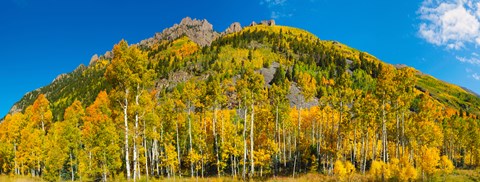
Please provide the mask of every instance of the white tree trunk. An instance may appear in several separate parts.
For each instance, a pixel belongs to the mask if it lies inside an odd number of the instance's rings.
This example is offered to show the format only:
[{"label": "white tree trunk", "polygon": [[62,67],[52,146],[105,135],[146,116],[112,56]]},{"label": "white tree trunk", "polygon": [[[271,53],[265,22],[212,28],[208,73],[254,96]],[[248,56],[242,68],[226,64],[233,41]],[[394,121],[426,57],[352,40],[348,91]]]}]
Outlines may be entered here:
[{"label": "white tree trunk", "polygon": [[244,125],[243,134],[244,146],[244,150],[243,165],[243,169],[242,176],[245,181],[246,173],[246,168],[247,152],[247,141],[246,136],[247,114],[247,108],[245,105],[244,114]]},{"label": "white tree trunk", "polygon": [[[254,167],[254,105],[252,100],[251,109],[252,109],[251,114],[251,127],[250,136],[251,148],[250,152],[251,156],[251,176],[253,177],[255,172]],[[252,99],[253,101],[253,97],[252,95]]]},{"label": "white tree trunk", "polygon": [[216,130],[217,114],[217,109],[215,105],[214,107],[214,111],[213,124],[212,133],[213,131],[215,149],[216,161],[217,172],[217,176],[220,177],[220,162],[219,157],[218,144]]},{"label": "white tree trunk", "polygon": [[125,90],[124,107],[123,105],[124,117],[125,135],[125,160],[127,176],[127,180],[130,180],[131,175],[130,172],[129,152],[128,137],[129,130],[128,127],[128,99],[129,90],[127,89]]},{"label": "white tree trunk", "polygon": [[146,136],[146,131],[145,120],[143,120],[143,134],[144,148],[145,164],[145,172],[147,180],[148,181],[149,174],[148,161],[148,150]]},{"label": "white tree trunk", "polygon": [[[188,108],[189,106],[188,110],[188,114],[189,130],[189,145],[190,153],[191,155],[193,151],[192,142],[192,135],[191,118],[191,105],[189,100]],[[194,168],[193,164],[194,166],[193,160],[190,159],[191,163],[190,161],[191,172],[191,176],[193,179],[194,173]]]},{"label": "white tree trunk", "polygon": [[[138,115],[138,111],[136,111],[135,114],[135,126],[133,140],[133,146],[134,144],[133,153],[134,171],[134,180],[135,182],[138,176],[138,178],[140,177],[138,163],[138,149],[137,145],[138,125],[139,116]],[[139,103],[139,99],[138,88],[137,89],[137,94],[135,97],[135,103],[138,107]]]}]

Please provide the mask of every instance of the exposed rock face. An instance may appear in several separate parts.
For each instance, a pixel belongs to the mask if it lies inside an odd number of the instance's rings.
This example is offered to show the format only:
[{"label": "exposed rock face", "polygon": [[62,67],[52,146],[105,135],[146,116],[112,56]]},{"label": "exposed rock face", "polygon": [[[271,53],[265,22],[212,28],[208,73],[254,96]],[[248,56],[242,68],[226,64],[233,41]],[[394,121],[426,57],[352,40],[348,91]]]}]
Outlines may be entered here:
[{"label": "exposed rock face", "polygon": [[103,59],[113,59],[113,52],[111,51],[106,51],[106,53],[102,56],[100,57]]},{"label": "exposed rock face", "polygon": [[[275,25],[275,20],[271,19],[273,20],[262,20],[260,23],[260,25],[271,26],[275,26],[276,24]],[[259,25],[254,21],[248,26],[254,26]]]},{"label": "exposed rock face", "polygon": [[52,83],[64,78],[67,77],[67,74],[64,73],[59,75],[52,81]]},{"label": "exposed rock face", "polygon": [[276,24],[275,25],[275,20],[271,19],[273,20],[269,20],[268,23],[269,26],[275,26]]},{"label": "exposed rock face", "polygon": [[275,73],[280,66],[281,65],[277,62],[273,62],[268,68],[261,68],[259,71],[259,73],[263,75],[264,79],[265,86],[271,86],[270,83],[273,80],[274,76]]},{"label": "exposed rock face", "polygon": [[8,113],[10,114],[14,114],[20,112],[24,111],[23,110],[15,104],[16,105],[13,105],[11,109],[10,109]]},{"label": "exposed rock face", "polygon": [[99,58],[97,54],[94,54],[91,59],[89,63],[89,65],[91,65],[95,64],[98,60]]},{"label": "exposed rock face", "polygon": [[404,64],[395,64],[394,67],[398,69],[401,69],[409,66],[406,65]]},{"label": "exposed rock face", "polygon": [[234,33],[238,32],[242,30],[242,28],[240,24],[241,23],[235,22],[233,23],[226,29],[224,33],[227,34]]},{"label": "exposed rock face", "polygon": [[298,87],[296,83],[292,83],[290,87],[289,93],[287,96],[290,102],[290,106],[292,107],[297,106],[295,107],[310,108],[314,106],[318,106],[319,103],[318,98],[314,97],[310,102],[306,102],[304,97],[301,93],[301,89]]},{"label": "exposed rock face", "polygon": [[202,20],[192,19],[190,17],[186,17],[179,23],[181,24],[176,24],[172,27],[164,29],[161,33],[156,33],[154,37],[140,42],[140,46],[151,46],[155,43],[161,40],[174,40],[184,35],[188,36],[194,42],[203,47],[204,46],[209,45],[220,35],[213,30],[213,25],[206,20]]}]

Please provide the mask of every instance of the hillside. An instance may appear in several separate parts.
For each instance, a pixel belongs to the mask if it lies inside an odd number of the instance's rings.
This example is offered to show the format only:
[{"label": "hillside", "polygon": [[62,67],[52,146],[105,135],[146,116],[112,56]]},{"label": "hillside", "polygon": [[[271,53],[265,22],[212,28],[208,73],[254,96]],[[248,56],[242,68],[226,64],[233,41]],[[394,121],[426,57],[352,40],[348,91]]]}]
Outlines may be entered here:
[{"label": "hillside", "polygon": [[[129,44],[123,39],[104,55],[94,56],[88,66],[80,66],[72,72],[58,77],[51,84],[28,93],[14,105],[0,126],[0,165],[5,167],[0,173],[41,175],[46,180],[64,179],[105,180],[109,178],[139,178],[143,175],[159,178],[181,176],[240,176],[244,178],[282,175],[286,176],[310,172],[339,175],[342,179],[353,172],[373,171],[371,180],[385,177],[384,167],[392,171],[387,177],[402,180],[416,179],[422,173],[429,177],[450,167],[465,168],[479,166],[480,134],[478,119],[480,112],[480,97],[458,86],[444,82],[410,67],[390,65],[369,54],[335,41],[322,40],[308,31],[292,27],[276,25],[274,21],[264,21],[244,27],[235,22],[223,32],[216,32],[208,21],[188,18],[136,44]],[[424,161],[438,161],[434,165]],[[346,172],[339,172],[340,165]],[[41,142],[30,138],[42,138]]]},{"label": "hillside", "polygon": [[[335,41],[327,41],[318,39],[315,35],[303,30],[290,27],[261,25],[245,27],[243,30],[237,28],[236,31],[243,31],[233,35],[233,25],[240,26],[237,22],[222,33],[218,33],[213,30],[213,26],[205,20],[193,20],[187,17],[179,24],[166,29],[152,37],[140,42],[139,46],[146,50],[149,55],[161,56],[154,59],[164,59],[168,56],[173,56],[172,51],[177,51],[176,57],[183,58],[187,54],[191,54],[187,50],[194,52],[199,48],[189,49],[192,47],[202,47],[203,50],[213,48],[210,44],[215,40],[214,45],[224,41],[228,41],[238,35],[245,35],[254,32],[262,32],[278,34],[282,32],[288,32],[282,46],[287,46],[294,41],[290,40],[299,36],[303,36],[312,43],[318,44],[332,52],[340,53],[341,58],[347,60],[348,64],[346,66],[352,73],[355,68],[351,63],[355,61],[364,62],[368,64],[386,64],[375,57],[342,44]],[[55,117],[61,120],[63,111],[76,99],[84,103],[88,104],[92,103],[94,98],[99,91],[105,89],[109,89],[105,81],[102,77],[104,73],[105,65],[93,67],[93,65],[87,67],[80,65],[75,71],[55,79],[51,84],[28,93],[19,101],[13,106],[9,113],[21,112],[37,98],[39,94],[45,94],[48,99],[52,101],[52,108]],[[459,110],[471,113],[476,115],[480,114],[480,98],[474,93],[461,87],[438,80],[431,76],[417,72],[418,81],[416,87],[419,91],[424,92],[428,91],[431,96],[446,106]],[[274,53],[277,42],[266,45],[262,37],[251,38],[250,45],[243,45],[243,47],[254,48],[261,48],[263,56],[272,57],[272,62],[279,62],[287,66],[292,67],[292,62],[287,62],[285,56],[293,56],[297,59],[300,58],[298,53],[286,52]],[[225,52],[227,58],[219,58],[218,62],[224,62],[236,56],[228,55],[236,51],[236,49],[229,52]],[[306,55],[303,59],[318,59],[318,55]],[[111,59],[111,52],[107,52],[107,56],[101,56],[101,59],[107,60]],[[365,55],[367,60],[359,60],[361,55]],[[167,80],[158,80],[159,83],[163,83]],[[187,44],[191,47],[180,47]],[[226,47],[233,46],[239,46],[230,44]],[[176,74],[174,73],[159,73],[162,74]],[[397,69],[405,68],[403,65]],[[190,42],[198,45],[188,44]],[[258,64],[256,68],[260,68]]]}]

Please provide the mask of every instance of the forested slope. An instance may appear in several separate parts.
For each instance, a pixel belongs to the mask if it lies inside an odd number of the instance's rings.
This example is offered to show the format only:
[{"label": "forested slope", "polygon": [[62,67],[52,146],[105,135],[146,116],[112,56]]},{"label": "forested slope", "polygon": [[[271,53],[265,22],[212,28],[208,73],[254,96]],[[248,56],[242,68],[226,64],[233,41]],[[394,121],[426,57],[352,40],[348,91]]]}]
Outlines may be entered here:
[{"label": "forested slope", "polygon": [[[267,24],[246,27],[240,30],[219,33],[197,28],[205,26],[205,21],[193,23],[189,20],[164,31],[168,33],[175,32],[175,36],[158,35],[140,43],[129,45],[124,39],[113,47],[112,56],[102,56],[87,67],[81,66],[71,73],[56,80],[51,84],[26,95],[0,125],[0,173],[40,176],[47,180],[91,180],[157,178],[173,178],[177,176],[230,176],[242,178],[281,175],[288,176],[311,172],[337,176],[342,180],[353,172],[366,173],[377,179],[386,178],[405,180],[430,177],[435,174],[452,172],[453,167],[466,168],[478,166],[480,161],[478,119],[480,99],[462,88],[439,80],[408,67],[395,67],[381,61],[369,54],[349,47],[338,42],[321,40],[311,33],[297,28]],[[200,39],[195,31],[208,32],[214,37],[212,42]]]}]

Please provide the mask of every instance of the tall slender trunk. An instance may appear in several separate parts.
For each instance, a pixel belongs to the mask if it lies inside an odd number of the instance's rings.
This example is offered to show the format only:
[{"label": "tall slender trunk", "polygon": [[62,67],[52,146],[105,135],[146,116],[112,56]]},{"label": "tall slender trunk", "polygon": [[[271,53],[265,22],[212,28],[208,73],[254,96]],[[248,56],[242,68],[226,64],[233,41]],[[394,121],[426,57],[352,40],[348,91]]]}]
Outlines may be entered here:
[{"label": "tall slender trunk", "polygon": [[102,165],[103,171],[103,181],[106,182],[107,180],[107,166],[106,168],[107,164],[107,161],[105,151],[103,151],[103,156],[104,160]]},{"label": "tall slender trunk", "polygon": [[[189,153],[192,154],[193,154],[192,139],[192,135],[191,118],[191,104],[189,100],[188,103],[189,101],[188,108],[188,115],[189,131],[189,151],[190,149]],[[192,179],[194,176],[194,165],[193,160],[190,160],[191,174]]]},{"label": "tall slender trunk", "polygon": [[137,151],[136,138],[134,135],[133,140],[133,161],[134,167],[133,178],[134,182],[135,182],[138,176],[138,170],[137,155]]},{"label": "tall slender trunk", "polygon": [[125,89],[125,94],[123,110],[124,112],[124,117],[125,135],[125,160],[127,176],[127,180],[130,180],[131,176],[130,171],[129,150],[128,139],[129,128],[128,127],[128,98],[129,90],[127,89]]},{"label": "tall slender trunk", "polygon": [[387,138],[386,133],[387,135],[386,128],[386,119],[385,104],[385,100],[383,100],[382,103],[382,156],[383,162],[387,162]]},{"label": "tall slender trunk", "polygon": [[400,127],[399,123],[398,108],[398,102],[396,105],[396,109],[395,113],[396,117],[396,158],[399,159],[400,151]]},{"label": "tall slender trunk", "polygon": [[[181,169],[181,163],[180,150],[180,146],[179,142],[180,144],[179,137],[179,132],[178,119],[176,122],[176,141],[177,149],[178,165],[179,165],[178,168]],[[175,174],[174,175],[175,177]]]},{"label": "tall slender trunk", "polygon": [[70,166],[71,172],[71,181],[74,181],[74,175],[73,160],[73,155],[71,150],[69,155],[71,164]]},{"label": "tall slender trunk", "polygon": [[[161,126],[160,139],[160,143],[163,144],[163,147],[160,146],[160,155],[162,156],[158,156],[162,159],[164,158],[165,150],[164,150],[165,148],[163,136],[164,132],[163,121],[160,126]],[[159,160],[159,163],[160,161],[162,165],[160,165],[160,175],[163,175],[163,160]],[[157,163],[157,171],[158,169],[158,161]],[[157,173],[159,173],[158,170]]]},{"label": "tall slender trunk", "polygon": [[274,170],[274,175],[275,177],[278,169],[279,154],[280,150],[280,139],[278,131],[278,118],[278,103],[276,104],[275,119],[275,127],[274,136],[274,140],[277,144],[278,152],[275,153]]},{"label": "tall slender trunk", "polygon": [[340,137],[341,131],[341,127],[343,120],[343,101],[340,101],[340,115],[339,120],[340,120],[338,124],[337,125],[337,151],[340,151],[342,137]]},{"label": "tall slender trunk", "polygon": [[89,150],[89,166],[88,171],[91,171],[92,165],[92,153],[90,149]]},{"label": "tall slender trunk", "polygon": [[[224,120],[222,117],[220,120],[221,128],[220,137],[221,141],[220,139],[220,144],[217,149],[217,151],[220,151],[219,147],[220,148],[222,146],[224,146],[224,135],[225,137],[224,132]],[[219,173],[221,175],[222,175],[223,169],[221,169]],[[220,162],[223,161],[223,158],[220,157]],[[223,147],[222,150],[223,152]]]},{"label": "tall slender trunk", "polygon": [[401,141],[402,145],[402,155],[406,154],[405,153],[405,142],[406,144],[405,137],[405,111],[402,111],[402,134],[401,138],[402,142]]},{"label": "tall slender trunk", "polygon": [[317,146],[317,150],[318,162],[320,166],[321,164],[321,156],[322,158],[321,152],[321,148],[323,141],[323,122],[325,121],[324,118],[324,111],[322,111],[322,117],[320,121],[319,126]]},{"label": "tall slender trunk", "polygon": [[[238,171],[237,156],[238,155],[233,155],[233,165],[234,167],[233,174],[234,179],[237,175]],[[238,123],[239,125],[238,119],[236,119],[234,120],[235,128],[235,137],[236,137],[238,129]],[[234,146],[235,150],[237,148],[237,144],[236,140],[232,141],[234,142]]]},{"label": "tall slender trunk", "polygon": [[251,162],[250,160],[251,166],[251,176],[253,177],[255,173],[254,162],[254,110],[253,93],[252,95],[252,99],[251,110],[252,108],[251,114],[250,137],[250,146],[251,146],[250,150]]},{"label": "tall slender trunk", "polygon": [[14,147],[13,145],[14,151],[14,171],[16,175],[19,175],[19,173],[17,161],[16,142],[14,142]]},{"label": "tall slender trunk", "polygon": [[365,174],[366,168],[367,160],[369,145],[369,133],[367,129],[366,140],[366,145],[365,150],[364,163],[363,174]]},{"label": "tall slender trunk", "polygon": [[[138,163],[138,148],[137,144],[138,134],[138,125],[139,115],[137,110],[135,113],[135,124],[133,140],[133,146],[134,146],[133,150],[133,154],[134,172],[134,181],[136,181],[136,179],[140,177],[139,171],[138,168],[139,168]],[[139,104],[139,94],[138,85],[137,88],[137,93],[135,96],[135,103],[137,107]]]},{"label": "tall slender trunk", "polygon": [[310,122],[312,123],[311,132],[311,143],[314,144],[316,143],[315,137],[316,125],[316,120],[314,119]]},{"label": "tall slender trunk", "polygon": [[[158,159],[159,155],[158,150],[159,152],[158,143],[158,139],[155,137],[153,140],[152,145],[152,149],[151,147],[152,156],[151,160],[152,164],[152,175],[155,175],[155,171],[157,173],[156,176],[159,176],[159,168]],[[155,125],[153,128],[153,132],[156,133],[157,133]]]},{"label": "tall slender trunk", "polygon": [[297,131],[294,137],[295,153],[294,159],[293,174],[293,178],[295,178],[295,174],[297,166],[296,167],[297,163],[298,152],[297,143],[297,137],[300,137],[301,121],[301,106],[299,106],[298,109],[298,118]]},{"label": "tall slender trunk", "polygon": [[148,160],[149,157],[148,152],[149,151],[147,146],[146,131],[146,125],[145,127],[146,123],[144,119],[143,121],[143,134],[144,148],[145,164],[145,171],[146,179],[148,180],[149,175]]},{"label": "tall slender trunk", "polygon": [[[202,162],[201,173],[202,178],[204,178],[204,156],[202,152],[202,156],[201,158]],[[206,120],[203,118],[202,118],[204,130],[205,138],[206,138],[207,133]]]},{"label": "tall slender trunk", "polygon": [[285,122],[282,122],[282,129],[283,145],[283,153],[282,151],[283,157],[283,162],[285,168],[287,166],[286,163],[287,165],[286,160],[287,162],[286,157],[286,131]]},{"label": "tall slender trunk", "polygon": [[220,163],[219,156],[218,145],[218,141],[216,131],[217,113],[217,108],[215,104],[213,115],[214,113],[213,122],[213,126],[212,130],[214,138],[215,152],[216,160],[217,176],[220,177]]},{"label": "tall slender trunk", "polygon": [[247,107],[245,104],[244,113],[244,124],[243,135],[244,145],[244,149],[243,166],[243,170],[242,175],[243,179],[247,179],[245,178],[246,176],[246,168],[247,152],[247,146],[246,135],[247,119]]},{"label": "tall slender trunk", "polygon": [[365,137],[363,133],[362,134],[362,139],[360,153],[361,151],[360,162],[360,170],[362,173],[363,175],[364,163],[364,158],[366,154],[365,151]]}]

